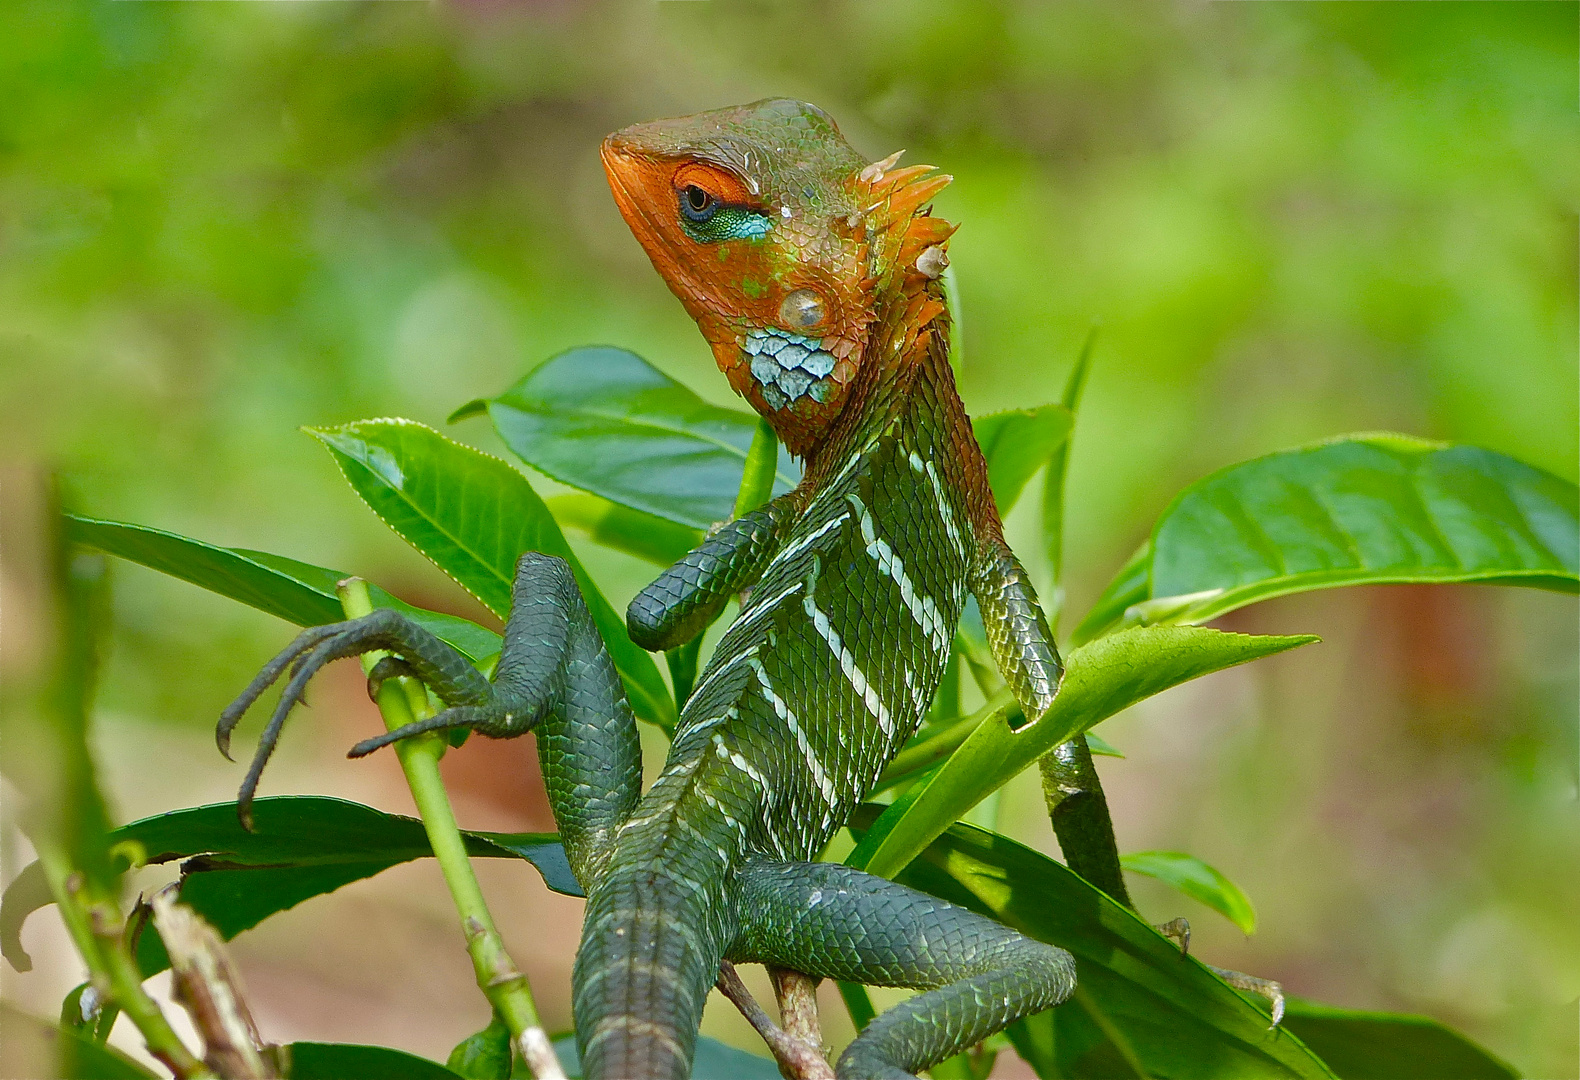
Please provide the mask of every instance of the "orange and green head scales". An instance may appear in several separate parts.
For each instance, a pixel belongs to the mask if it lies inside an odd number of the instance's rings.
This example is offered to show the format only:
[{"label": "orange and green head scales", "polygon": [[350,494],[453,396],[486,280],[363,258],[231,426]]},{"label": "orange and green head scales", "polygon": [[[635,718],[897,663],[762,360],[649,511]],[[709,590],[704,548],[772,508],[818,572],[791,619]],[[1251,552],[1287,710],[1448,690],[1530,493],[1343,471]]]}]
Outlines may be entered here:
[{"label": "orange and green head scales", "polygon": [[[813,105],[785,99],[772,100],[629,127],[607,137],[601,151],[616,204],[660,273],[701,328],[730,384],[767,419],[792,451],[802,455],[815,446],[843,405],[861,367],[878,299],[904,288],[907,280],[936,278],[950,225],[916,211],[950,180],[925,166],[893,171],[893,158],[871,165],[845,141],[831,117]],[[937,248],[935,255],[917,261],[927,247]]]}]

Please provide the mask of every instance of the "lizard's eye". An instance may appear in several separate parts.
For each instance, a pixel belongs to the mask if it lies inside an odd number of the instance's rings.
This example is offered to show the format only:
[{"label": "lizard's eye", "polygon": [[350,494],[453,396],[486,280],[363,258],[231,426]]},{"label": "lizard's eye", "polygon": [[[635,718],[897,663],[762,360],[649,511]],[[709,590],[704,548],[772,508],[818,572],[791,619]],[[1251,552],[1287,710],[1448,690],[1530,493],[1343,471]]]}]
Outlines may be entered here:
[{"label": "lizard's eye", "polygon": [[693,222],[701,224],[708,221],[718,209],[718,202],[709,192],[695,185],[688,185],[681,191],[681,208],[686,217]]},{"label": "lizard's eye", "polygon": [[[768,232],[773,223],[767,215],[742,204],[731,193],[731,189],[718,178],[712,177],[708,187],[686,182],[684,175],[677,183],[675,189],[679,206],[679,223],[686,235],[698,243],[710,244],[734,240],[761,240]],[[726,188],[723,195],[715,194],[715,183]]]}]

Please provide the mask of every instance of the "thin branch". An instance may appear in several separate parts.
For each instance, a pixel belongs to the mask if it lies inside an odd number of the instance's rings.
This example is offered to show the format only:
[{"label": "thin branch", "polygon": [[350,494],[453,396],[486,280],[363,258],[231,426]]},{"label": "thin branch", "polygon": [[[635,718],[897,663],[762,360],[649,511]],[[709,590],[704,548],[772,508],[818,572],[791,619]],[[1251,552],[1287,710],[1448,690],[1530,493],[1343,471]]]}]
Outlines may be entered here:
[{"label": "thin branch", "polygon": [[[540,1020],[528,981],[510,959],[475,876],[437,765],[447,746],[442,733],[431,732],[398,741],[394,745],[432,848],[458,912],[479,987],[511,1031],[512,1040],[537,1080],[565,1080],[565,1075]],[[386,679],[379,688],[376,701],[388,731],[434,715],[421,682],[404,677]],[[373,611],[365,580],[352,577],[340,583],[338,591],[348,618],[359,618]],[[362,655],[363,670],[370,671],[387,653],[375,651]]]},{"label": "thin branch", "polygon": [[177,885],[167,886],[152,899],[153,919],[170,957],[175,999],[188,1011],[205,1044],[204,1064],[223,1077],[239,1080],[274,1080],[279,1075],[264,1055],[265,1048],[242,991],[239,976],[217,932],[190,907],[176,902]]},{"label": "thin branch", "polygon": [[[806,1041],[790,1034],[775,1024],[745,986],[732,963],[725,961],[721,965],[717,986],[759,1033],[773,1054],[786,1080],[834,1080],[835,1073],[822,1053],[816,1031],[815,999],[812,1008],[812,1027],[815,1041]],[[787,1019],[787,1023],[804,1024],[799,1003],[795,1022]]]},{"label": "thin branch", "polygon": [[789,1036],[823,1054],[826,1050],[821,1030],[816,992],[819,980],[798,971],[769,966],[767,970],[773,985],[783,1026]]}]

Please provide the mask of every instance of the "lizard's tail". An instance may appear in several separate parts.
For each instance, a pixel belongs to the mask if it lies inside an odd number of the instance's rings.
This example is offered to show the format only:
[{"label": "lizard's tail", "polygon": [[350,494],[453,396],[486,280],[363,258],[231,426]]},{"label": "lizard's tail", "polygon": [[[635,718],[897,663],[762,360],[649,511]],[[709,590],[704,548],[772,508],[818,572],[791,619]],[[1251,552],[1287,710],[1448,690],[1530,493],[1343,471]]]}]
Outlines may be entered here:
[{"label": "lizard's tail", "polygon": [[656,837],[646,828],[652,849],[638,856],[631,849],[648,843],[622,844],[617,867],[591,891],[573,977],[573,1009],[586,1080],[684,1080],[690,1076],[695,1041],[708,993],[717,980],[726,941],[726,869],[718,850],[703,843],[700,836],[682,831]]}]

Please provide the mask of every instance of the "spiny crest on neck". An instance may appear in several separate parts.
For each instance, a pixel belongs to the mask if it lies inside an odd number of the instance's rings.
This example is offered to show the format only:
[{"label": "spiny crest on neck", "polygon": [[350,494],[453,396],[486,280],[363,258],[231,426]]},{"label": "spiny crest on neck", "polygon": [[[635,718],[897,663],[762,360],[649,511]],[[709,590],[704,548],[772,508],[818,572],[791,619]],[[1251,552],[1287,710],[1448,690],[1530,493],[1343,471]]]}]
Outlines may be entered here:
[{"label": "spiny crest on neck", "polygon": [[947,307],[941,286],[935,284],[947,266],[947,242],[959,226],[931,215],[928,202],[954,179],[927,164],[895,169],[901,151],[865,167],[850,181],[867,223],[872,272],[867,291],[884,315],[884,324],[868,337],[876,345],[886,345],[889,356],[879,358],[886,363],[912,355],[917,338]]},{"label": "spiny crest on neck", "polygon": [[827,114],[806,103],[778,99],[627,128],[606,138],[602,157],[619,209],[664,279],[695,319],[734,389],[766,417],[792,452],[805,456],[822,441],[859,382],[870,382],[907,353],[927,324],[944,310],[941,287],[934,283],[947,261],[943,251],[953,227],[922,208],[951,179],[926,166],[894,169],[898,155],[870,165],[850,147]]}]

